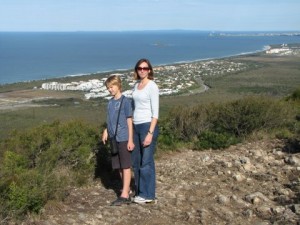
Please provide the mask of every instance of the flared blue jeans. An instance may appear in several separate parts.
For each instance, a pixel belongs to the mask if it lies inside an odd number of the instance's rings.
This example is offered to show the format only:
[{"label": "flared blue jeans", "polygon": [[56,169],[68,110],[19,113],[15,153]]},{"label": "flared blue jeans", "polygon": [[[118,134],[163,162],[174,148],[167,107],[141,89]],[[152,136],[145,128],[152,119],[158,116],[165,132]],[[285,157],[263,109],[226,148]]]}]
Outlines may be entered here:
[{"label": "flared blue jeans", "polygon": [[132,159],[132,164],[134,173],[135,185],[135,191],[136,195],[148,199],[155,199],[156,178],[155,169],[154,155],[156,146],[157,139],[159,132],[158,126],[155,127],[153,134],[152,141],[150,145],[144,147],[142,143],[148,133],[150,127],[150,123],[145,123],[141,124],[134,124],[134,139],[135,149],[133,150],[131,155]]}]

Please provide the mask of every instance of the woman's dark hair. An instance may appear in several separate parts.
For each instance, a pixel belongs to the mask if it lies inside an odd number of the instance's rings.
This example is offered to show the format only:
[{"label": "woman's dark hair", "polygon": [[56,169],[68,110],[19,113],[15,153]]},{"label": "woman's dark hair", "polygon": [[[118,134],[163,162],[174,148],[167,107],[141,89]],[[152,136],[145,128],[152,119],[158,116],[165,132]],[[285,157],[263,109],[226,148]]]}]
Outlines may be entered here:
[{"label": "woman's dark hair", "polygon": [[154,78],[153,69],[151,64],[149,60],[144,58],[142,59],[141,59],[136,63],[134,71],[134,79],[137,80],[141,78],[139,76],[137,70],[141,63],[145,62],[145,64],[146,62],[150,70],[148,75],[148,79],[151,80],[155,79]]}]

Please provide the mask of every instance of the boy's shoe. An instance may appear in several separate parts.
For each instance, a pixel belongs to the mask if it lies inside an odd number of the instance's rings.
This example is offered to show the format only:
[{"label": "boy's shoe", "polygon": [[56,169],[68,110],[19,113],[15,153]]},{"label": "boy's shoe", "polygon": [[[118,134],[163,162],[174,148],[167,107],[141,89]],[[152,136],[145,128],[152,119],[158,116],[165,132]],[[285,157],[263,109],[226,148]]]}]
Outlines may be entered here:
[{"label": "boy's shoe", "polygon": [[120,206],[124,204],[128,204],[127,205],[131,203],[131,200],[129,196],[129,198],[125,198],[120,196],[120,198],[119,196],[116,200],[111,203],[111,206]]},{"label": "boy's shoe", "polygon": [[137,197],[134,197],[133,202],[138,203],[136,204],[150,203],[154,202],[154,199],[147,199],[139,196],[135,196]]}]

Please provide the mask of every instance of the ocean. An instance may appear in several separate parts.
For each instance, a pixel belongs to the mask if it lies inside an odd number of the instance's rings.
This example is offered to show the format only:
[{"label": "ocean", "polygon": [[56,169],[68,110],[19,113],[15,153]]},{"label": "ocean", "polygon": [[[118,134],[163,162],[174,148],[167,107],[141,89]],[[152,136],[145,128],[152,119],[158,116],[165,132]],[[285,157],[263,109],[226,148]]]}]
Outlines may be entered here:
[{"label": "ocean", "polygon": [[154,66],[185,62],[230,56],[249,53],[263,50],[267,45],[277,44],[300,43],[300,36],[281,35],[240,35],[237,33],[229,33],[229,35],[221,35],[214,33],[198,31],[142,31],[130,32],[125,32],[0,32],[0,84],[5,84],[61,77],[87,74],[99,72],[112,71],[133,68],[137,60],[141,58],[148,58]]}]

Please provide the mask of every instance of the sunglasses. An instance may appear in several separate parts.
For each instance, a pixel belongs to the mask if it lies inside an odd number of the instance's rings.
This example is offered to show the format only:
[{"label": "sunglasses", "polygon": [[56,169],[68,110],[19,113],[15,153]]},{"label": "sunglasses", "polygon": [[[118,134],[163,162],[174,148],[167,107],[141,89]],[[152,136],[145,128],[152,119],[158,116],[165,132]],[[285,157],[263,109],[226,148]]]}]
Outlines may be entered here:
[{"label": "sunglasses", "polygon": [[148,67],[137,67],[137,70],[140,71],[144,70],[145,71],[149,71],[151,69]]}]

